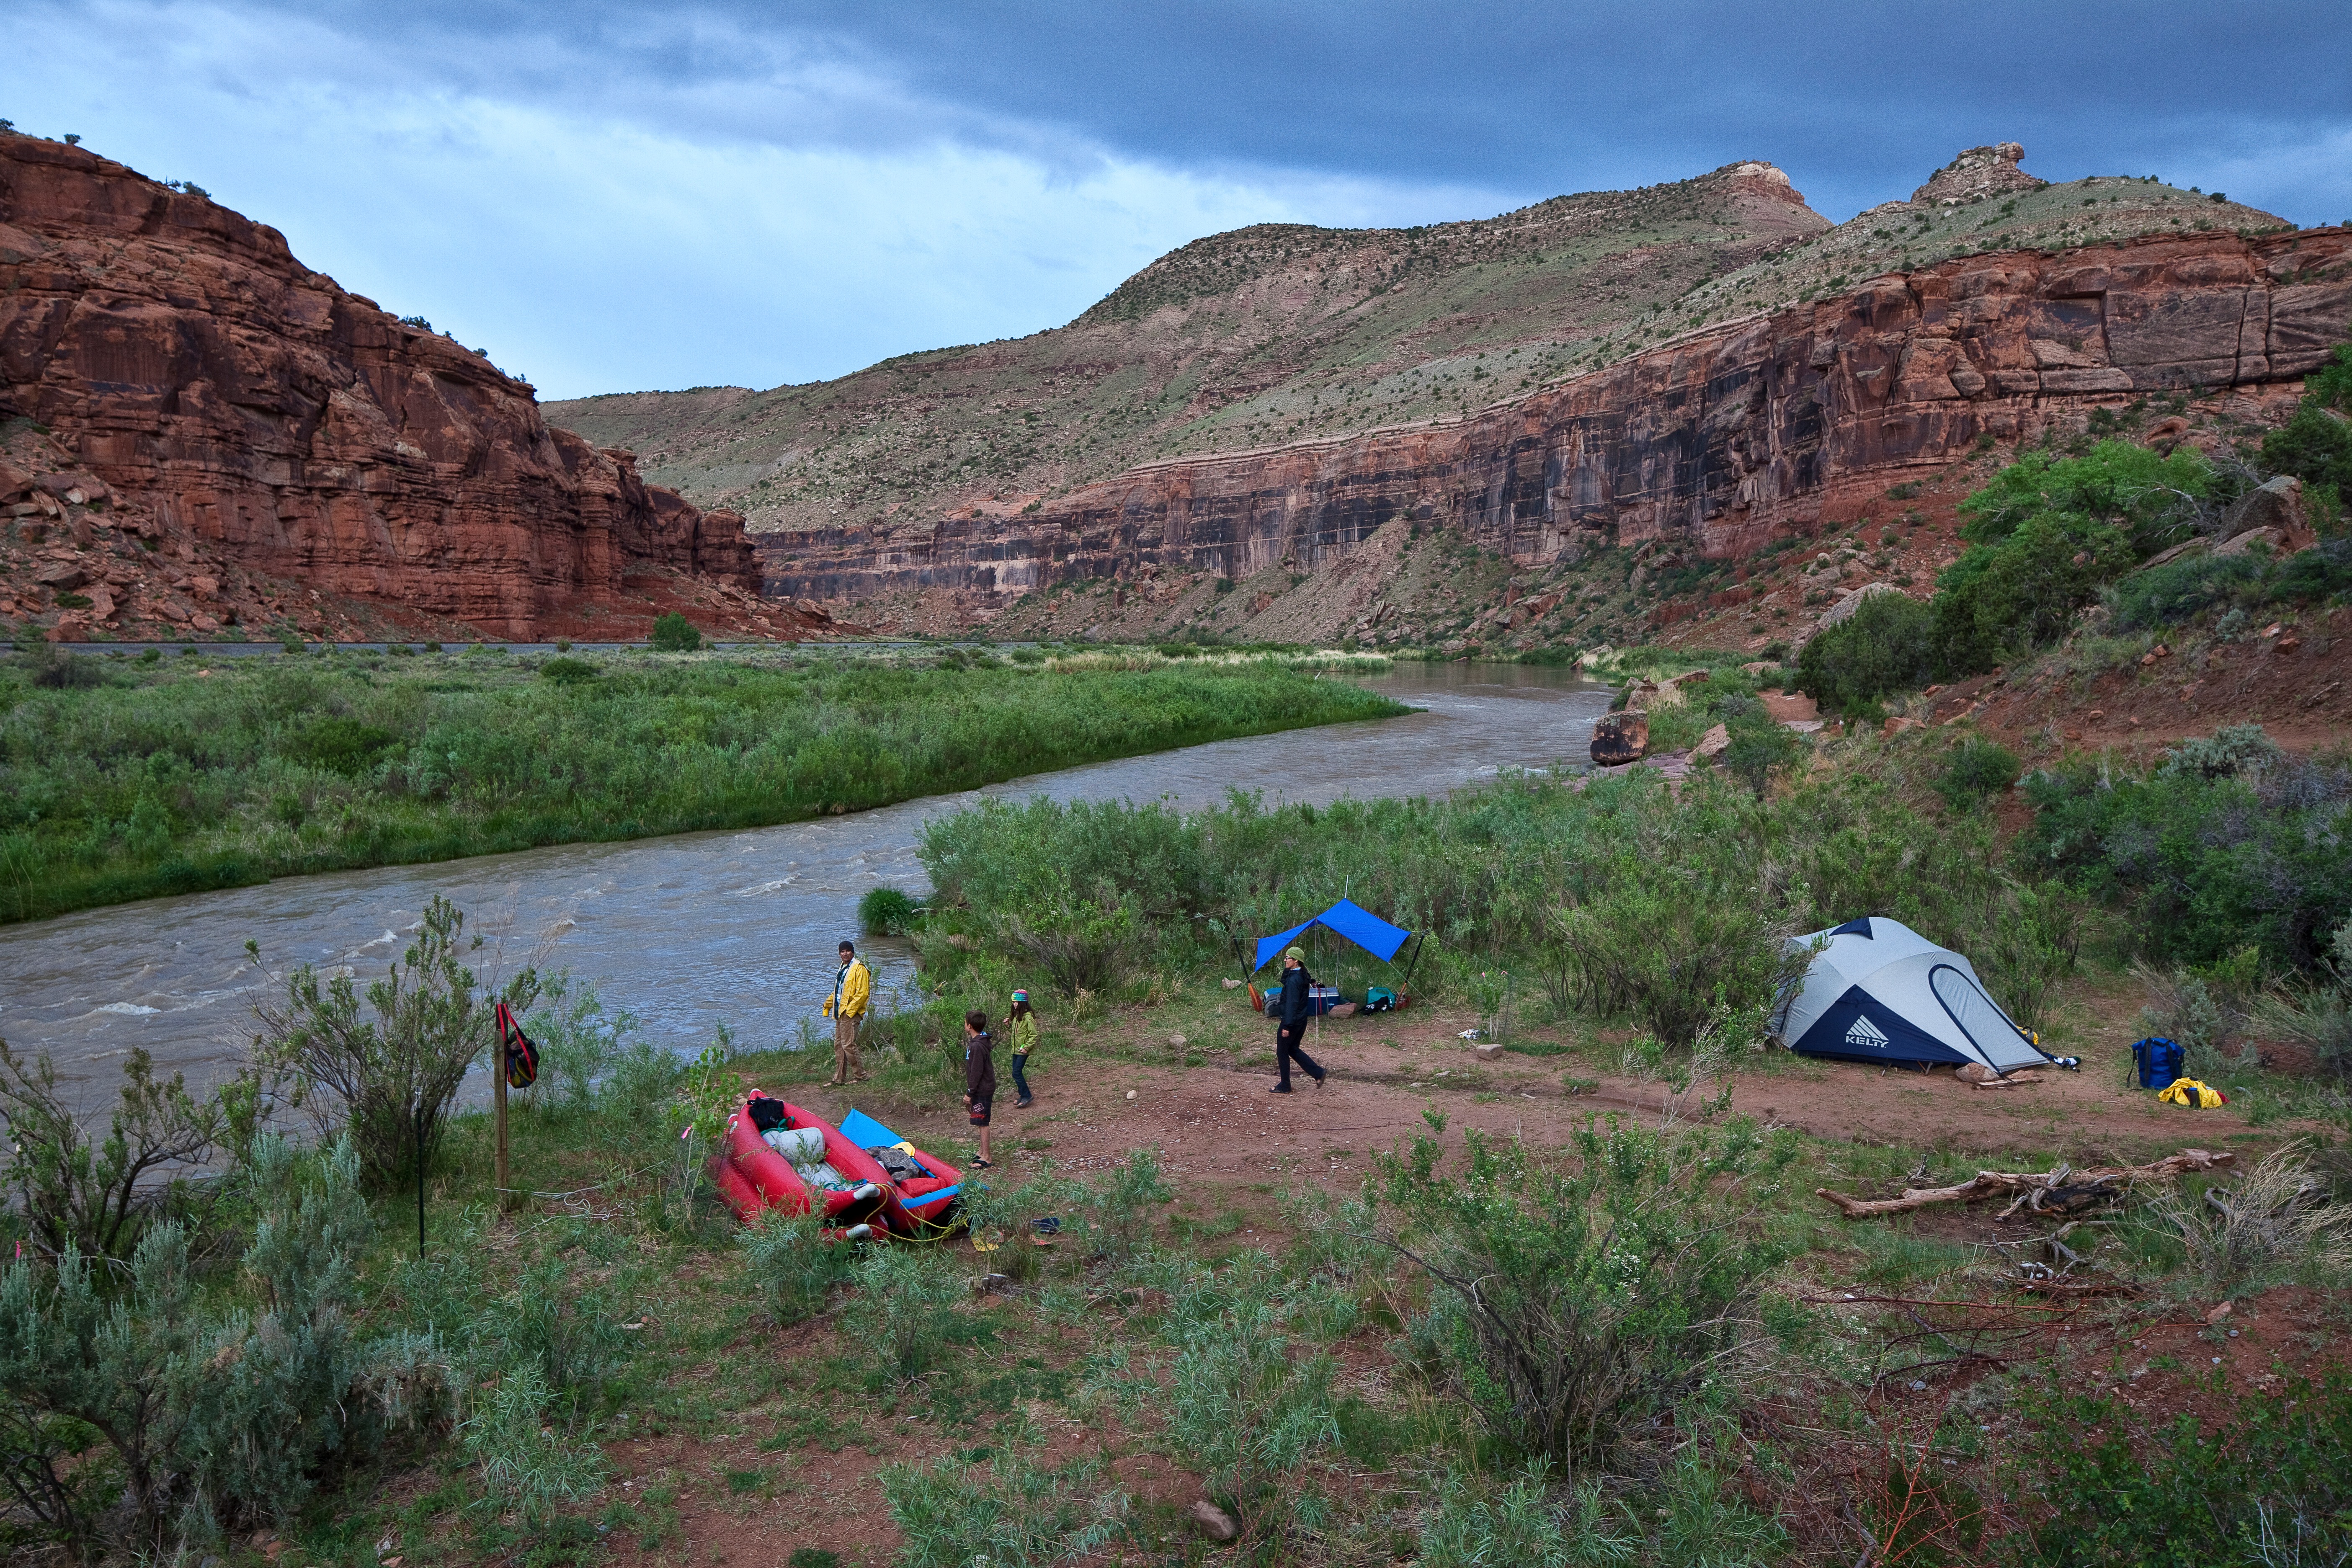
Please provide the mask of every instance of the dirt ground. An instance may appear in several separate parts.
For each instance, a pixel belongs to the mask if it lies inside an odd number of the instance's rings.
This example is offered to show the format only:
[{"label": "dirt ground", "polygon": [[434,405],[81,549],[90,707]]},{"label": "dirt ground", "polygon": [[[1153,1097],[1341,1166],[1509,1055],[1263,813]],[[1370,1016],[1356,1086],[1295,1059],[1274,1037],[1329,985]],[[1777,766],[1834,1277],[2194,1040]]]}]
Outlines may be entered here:
[{"label": "dirt ground", "polygon": [[[1083,1176],[1153,1146],[1179,1198],[1171,1212],[1228,1248],[1287,1245],[1276,1195],[1297,1184],[1353,1190],[1377,1153],[1429,1129],[1424,1112],[1442,1111],[1451,1143],[1468,1127],[1557,1144],[1595,1113],[1656,1118],[1665,1091],[1599,1066],[1614,1053],[1605,1041],[1566,1047],[1544,1030],[1495,1061],[1481,1061],[1460,1033],[1476,1021],[1441,1007],[1323,1021],[1307,1048],[1330,1072],[1328,1083],[1272,1095],[1270,1031],[1241,995],[1205,983],[1196,994],[1117,1016],[1086,1032],[1080,1047],[1040,1048],[1030,1072],[1037,1102],[1027,1111],[1000,1106],[994,1129],[999,1180],[1022,1181],[1043,1167]],[[2123,1087],[2138,994],[2126,978],[2084,980],[2053,1028],[2055,1047],[2085,1057],[2084,1068],[2010,1089],[1977,1090],[1945,1072],[1923,1075],[1773,1055],[1736,1078],[1731,1109],[1823,1142],[1886,1148],[1957,1176],[1982,1163],[2009,1169],[2135,1163],[2192,1145],[2254,1156],[2305,1128],[2284,1120],[2254,1129],[2238,1107],[2200,1113]],[[735,1438],[669,1436],[613,1445],[614,1496],[643,1498],[646,1486],[675,1489],[676,1532],[650,1550],[614,1531],[615,1562],[782,1563],[798,1548],[834,1552],[843,1564],[887,1563],[898,1544],[877,1478],[888,1464],[960,1453],[955,1444],[913,1416],[775,1452],[771,1406],[747,1410]],[[2327,1303],[2311,1292],[2282,1291],[2242,1303],[2221,1330],[2175,1303],[2105,1303],[2095,1324],[2062,1314],[2035,1321],[2033,1353],[2068,1351],[2139,1410],[2203,1412],[2227,1387],[2261,1388],[2334,1356]],[[1108,1453],[1108,1475],[1163,1521],[1201,1494],[1197,1479],[1041,1399],[1027,1409],[1050,1458]],[[795,1084],[792,1098],[831,1118],[856,1106],[950,1160],[967,1160],[972,1148],[961,1107]],[[855,1301],[825,1319],[730,1349],[730,1356],[856,1359],[859,1331]],[[2021,1221],[1996,1228],[1990,1208],[1923,1214],[1916,1234],[1947,1240],[2032,1242],[2046,1227]],[[1005,1312],[1000,1353],[1073,1354]],[[1351,1373],[1374,1386],[1387,1372],[1384,1342],[1341,1346]],[[1848,1182],[1859,1196],[1885,1196],[1902,1184]],[[1822,1205],[1822,1223],[1841,1237],[1843,1222]],[[1003,1298],[981,1294],[983,1310],[1003,1310]],[[1231,1046],[1203,1047],[1213,1030]],[[1711,1085],[1690,1094],[1690,1115]]]}]

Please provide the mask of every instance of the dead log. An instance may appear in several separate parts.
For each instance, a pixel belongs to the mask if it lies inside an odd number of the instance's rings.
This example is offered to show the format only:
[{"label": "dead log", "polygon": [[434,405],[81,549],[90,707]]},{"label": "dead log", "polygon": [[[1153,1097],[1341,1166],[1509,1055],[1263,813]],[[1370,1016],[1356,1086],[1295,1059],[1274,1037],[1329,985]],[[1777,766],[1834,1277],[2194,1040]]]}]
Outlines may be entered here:
[{"label": "dead log", "polygon": [[1968,1183],[1934,1189],[1907,1189],[1900,1198],[1864,1201],[1825,1189],[1816,1189],[1816,1195],[1840,1209],[1850,1219],[1875,1218],[1934,1205],[2011,1194],[2014,1200],[2000,1217],[2007,1217],[2022,1205],[2039,1210],[2055,1191],[2063,1188],[2069,1212],[2089,1205],[2088,1190],[2119,1194],[2135,1183],[2173,1179],[2182,1174],[2224,1168],[2235,1163],[2235,1153],[2189,1149],[2144,1166],[2074,1171],[2063,1164],[2047,1173],[1980,1172]]}]

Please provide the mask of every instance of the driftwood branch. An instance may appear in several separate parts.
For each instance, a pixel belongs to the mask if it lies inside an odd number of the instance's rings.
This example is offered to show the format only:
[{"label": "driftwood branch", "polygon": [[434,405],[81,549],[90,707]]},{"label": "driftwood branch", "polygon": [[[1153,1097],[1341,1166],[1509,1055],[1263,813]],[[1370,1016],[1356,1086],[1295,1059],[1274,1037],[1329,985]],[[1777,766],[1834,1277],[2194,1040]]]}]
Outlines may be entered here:
[{"label": "driftwood branch", "polygon": [[2036,1173],[1980,1171],[1968,1183],[1939,1188],[1906,1190],[1899,1199],[1861,1200],[1825,1189],[1816,1189],[1816,1195],[1840,1209],[1849,1219],[1874,1218],[1935,1205],[1998,1195],[2011,1195],[2014,1200],[2000,1217],[2006,1218],[2022,1206],[2039,1211],[2048,1205],[2072,1211],[2114,1199],[2137,1182],[2170,1180],[2185,1173],[2217,1170],[2234,1163],[2234,1153],[2189,1149],[2147,1165],[2074,1171],[2063,1164],[2049,1172]]}]

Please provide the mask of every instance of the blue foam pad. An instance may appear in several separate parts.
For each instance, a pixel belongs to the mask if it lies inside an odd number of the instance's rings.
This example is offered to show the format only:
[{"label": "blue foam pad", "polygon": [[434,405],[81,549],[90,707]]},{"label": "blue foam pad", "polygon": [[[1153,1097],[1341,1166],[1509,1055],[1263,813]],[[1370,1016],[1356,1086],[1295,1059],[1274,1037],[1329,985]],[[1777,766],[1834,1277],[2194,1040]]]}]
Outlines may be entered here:
[{"label": "blue foam pad", "polygon": [[898,1133],[853,1108],[839,1124],[839,1131],[856,1147],[864,1150],[890,1147],[903,1141]]}]

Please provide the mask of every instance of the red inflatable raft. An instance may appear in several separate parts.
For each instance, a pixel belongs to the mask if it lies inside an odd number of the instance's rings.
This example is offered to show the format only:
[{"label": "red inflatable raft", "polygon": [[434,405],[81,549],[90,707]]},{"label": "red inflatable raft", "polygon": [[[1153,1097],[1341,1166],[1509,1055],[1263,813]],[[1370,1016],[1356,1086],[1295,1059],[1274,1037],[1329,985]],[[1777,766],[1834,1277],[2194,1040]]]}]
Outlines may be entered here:
[{"label": "red inflatable raft", "polygon": [[725,1199],[747,1223],[767,1207],[795,1215],[815,1212],[823,1215],[827,1228],[846,1230],[880,1216],[898,1201],[888,1176],[875,1158],[814,1113],[754,1090],[730,1119],[720,1150],[710,1161],[709,1172]]},{"label": "red inflatable raft", "polygon": [[961,1191],[963,1177],[956,1168],[919,1149],[872,1118],[853,1108],[841,1123],[842,1135],[880,1163],[887,1162],[885,1172],[891,1176],[892,1194],[885,1211],[890,1228],[899,1236],[919,1239],[933,1239],[955,1228],[955,1199]]}]

